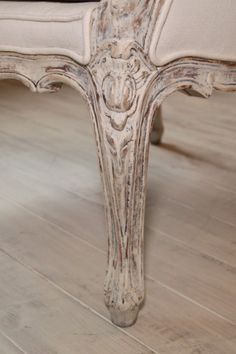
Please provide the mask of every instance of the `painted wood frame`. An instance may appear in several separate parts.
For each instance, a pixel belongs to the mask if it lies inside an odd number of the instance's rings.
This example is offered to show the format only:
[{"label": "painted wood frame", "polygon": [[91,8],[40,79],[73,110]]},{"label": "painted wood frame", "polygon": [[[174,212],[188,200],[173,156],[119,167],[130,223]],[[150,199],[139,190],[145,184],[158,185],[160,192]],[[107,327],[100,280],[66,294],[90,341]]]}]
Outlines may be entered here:
[{"label": "painted wood frame", "polygon": [[80,92],[86,99],[90,108],[96,138],[100,169],[104,187],[108,238],[108,263],[105,284],[105,302],[110,312],[112,321],[119,326],[130,326],[135,322],[144,297],[143,242],[146,184],[150,140],[153,126],[156,130],[151,138],[159,143],[163,130],[162,122],[154,119],[164,99],[176,90],[189,90],[207,98],[212,94],[213,89],[227,91],[236,90],[236,63],[206,60],[199,58],[182,58],[159,68],[152,64],[148,56],[151,39],[155,24],[165,0],[103,0],[93,12],[91,27],[92,56],[88,65],[84,66],[65,56],[51,55],[26,55],[10,52],[0,52],[0,79],[11,78],[20,80],[34,92],[53,92],[59,89],[63,83],[70,85]]}]

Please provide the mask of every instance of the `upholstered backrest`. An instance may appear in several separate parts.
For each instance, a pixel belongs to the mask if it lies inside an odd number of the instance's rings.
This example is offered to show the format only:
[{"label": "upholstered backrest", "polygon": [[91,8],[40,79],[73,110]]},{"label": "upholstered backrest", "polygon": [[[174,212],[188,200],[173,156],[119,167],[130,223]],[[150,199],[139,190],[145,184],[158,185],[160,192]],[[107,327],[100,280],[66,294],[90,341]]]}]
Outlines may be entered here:
[{"label": "upholstered backrest", "polygon": [[236,0],[166,0],[163,6],[162,13],[157,22],[155,32],[154,30],[150,52],[150,56],[153,63],[157,65],[164,65],[171,61],[179,58],[192,56],[219,60],[236,61]]}]

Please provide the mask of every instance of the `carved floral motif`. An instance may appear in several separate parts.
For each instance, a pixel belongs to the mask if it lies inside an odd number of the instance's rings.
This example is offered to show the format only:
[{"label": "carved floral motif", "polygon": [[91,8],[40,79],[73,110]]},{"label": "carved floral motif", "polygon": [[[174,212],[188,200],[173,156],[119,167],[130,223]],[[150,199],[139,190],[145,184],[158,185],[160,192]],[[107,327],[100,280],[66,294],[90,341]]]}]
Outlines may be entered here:
[{"label": "carved floral motif", "polygon": [[102,85],[104,102],[109,110],[118,112],[123,113],[127,111],[131,108],[135,98],[136,94],[136,86],[135,79],[127,73],[125,76],[118,72],[114,72],[108,74],[104,79]]},{"label": "carved floral motif", "polygon": [[104,112],[105,116],[109,118],[112,128],[118,131],[123,131],[129,118],[133,115],[137,108],[139,96],[139,92],[146,83],[149,77],[151,72],[154,69],[152,65],[147,62],[139,49],[134,47],[128,47],[121,55],[115,44],[109,46],[106,50],[102,51],[101,56],[95,59],[91,66],[91,72],[97,83],[103,102],[100,101],[101,108]]}]

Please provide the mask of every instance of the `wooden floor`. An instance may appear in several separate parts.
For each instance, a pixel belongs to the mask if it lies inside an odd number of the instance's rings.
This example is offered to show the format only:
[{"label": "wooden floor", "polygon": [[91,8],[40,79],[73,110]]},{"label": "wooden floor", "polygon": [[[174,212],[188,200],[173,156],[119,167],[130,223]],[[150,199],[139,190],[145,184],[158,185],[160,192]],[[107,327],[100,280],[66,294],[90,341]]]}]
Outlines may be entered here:
[{"label": "wooden floor", "polygon": [[102,192],[92,128],[86,106],[77,93],[67,87],[55,95],[35,95],[16,82],[1,82],[0,87],[0,354],[226,354],[236,353],[236,94],[215,94],[210,100],[188,97],[178,93],[170,97],[164,105],[165,133],[162,147],[151,147],[145,236],[146,301],[135,326],[125,330],[120,329],[111,324],[103,300],[103,284],[106,260],[106,242]]}]

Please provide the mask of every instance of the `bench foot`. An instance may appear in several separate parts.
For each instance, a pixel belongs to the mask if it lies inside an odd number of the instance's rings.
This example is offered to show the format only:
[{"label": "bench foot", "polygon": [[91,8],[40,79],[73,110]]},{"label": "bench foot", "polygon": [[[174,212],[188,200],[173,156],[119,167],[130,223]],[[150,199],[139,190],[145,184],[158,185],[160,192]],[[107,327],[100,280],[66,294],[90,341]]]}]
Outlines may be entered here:
[{"label": "bench foot", "polygon": [[123,311],[119,309],[109,308],[111,319],[112,322],[116,325],[123,328],[131,326],[136,322],[138,315],[139,311],[139,307],[138,306],[134,306],[133,308]]}]

